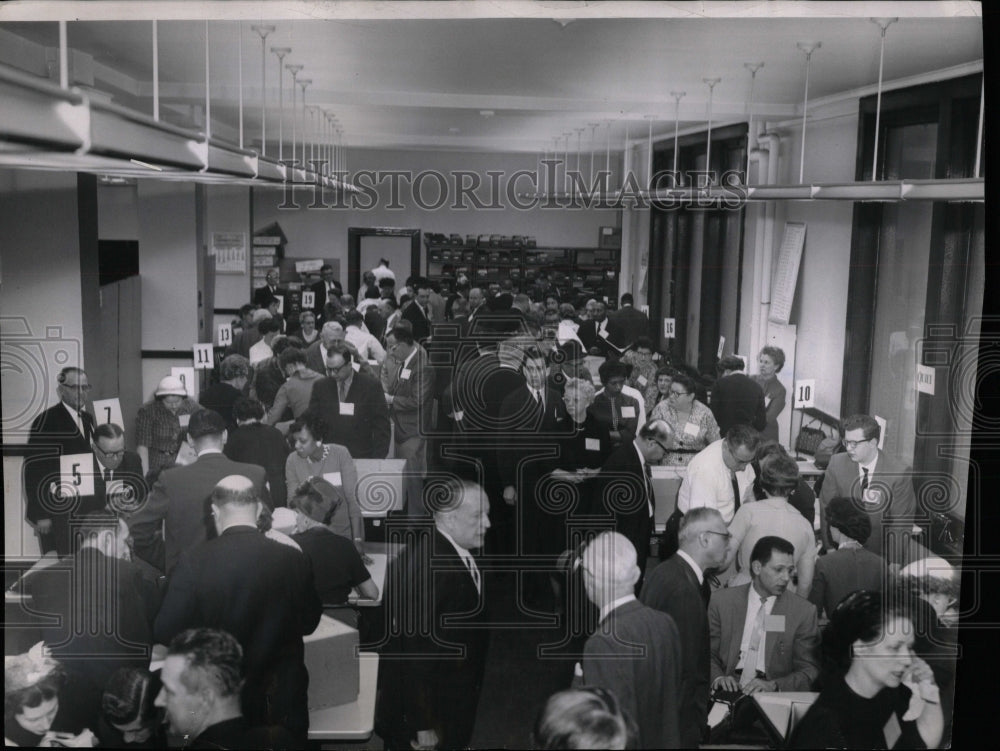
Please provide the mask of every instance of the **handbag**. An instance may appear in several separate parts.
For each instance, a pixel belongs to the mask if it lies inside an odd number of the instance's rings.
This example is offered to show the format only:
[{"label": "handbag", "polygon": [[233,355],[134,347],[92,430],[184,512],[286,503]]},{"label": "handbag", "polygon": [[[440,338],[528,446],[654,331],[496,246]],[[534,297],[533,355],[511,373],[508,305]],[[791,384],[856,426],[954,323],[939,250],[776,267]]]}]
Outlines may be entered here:
[{"label": "handbag", "polygon": [[821,443],[828,437],[822,429],[809,426],[802,426],[800,429],[796,439],[795,450],[800,453],[806,453],[814,456]]}]

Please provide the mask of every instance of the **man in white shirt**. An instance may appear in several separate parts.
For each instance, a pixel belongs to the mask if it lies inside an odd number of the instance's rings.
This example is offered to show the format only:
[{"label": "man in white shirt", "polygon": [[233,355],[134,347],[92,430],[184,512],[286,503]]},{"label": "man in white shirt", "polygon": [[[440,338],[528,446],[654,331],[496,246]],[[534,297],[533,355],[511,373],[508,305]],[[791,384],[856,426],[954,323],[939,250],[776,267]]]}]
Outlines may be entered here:
[{"label": "man in white shirt", "polygon": [[346,328],[345,333],[345,340],[355,348],[359,356],[371,364],[381,365],[386,355],[385,349],[373,335],[365,330],[363,316],[357,311],[350,311],[345,317]]},{"label": "man in white shirt", "polygon": [[731,521],[740,505],[754,500],[753,484],[756,474],[750,463],[754,459],[760,440],[759,432],[747,425],[735,425],[725,437],[712,443],[692,458],[679,490],[677,508],[683,514],[692,508],[707,506],[718,510],[728,525]]},{"label": "man in white shirt", "polygon": [[389,267],[389,261],[384,258],[380,258],[379,265],[372,269],[371,272],[374,275],[376,282],[380,282],[384,279],[390,279],[395,283],[395,274]]},{"label": "man in white shirt", "polygon": [[763,691],[809,691],[819,674],[818,648],[819,634],[815,605],[788,590],[794,568],[794,546],[782,538],[767,535],[758,541],[751,554],[752,583],[717,590],[712,596],[708,610],[711,651],[711,689],[748,694]]},{"label": "man in white shirt", "polygon": [[262,336],[262,339],[249,348],[249,364],[253,366],[274,356],[271,348],[271,344],[280,331],[280,323],[277,319],[269,318],[260,322],[258,329]]}]

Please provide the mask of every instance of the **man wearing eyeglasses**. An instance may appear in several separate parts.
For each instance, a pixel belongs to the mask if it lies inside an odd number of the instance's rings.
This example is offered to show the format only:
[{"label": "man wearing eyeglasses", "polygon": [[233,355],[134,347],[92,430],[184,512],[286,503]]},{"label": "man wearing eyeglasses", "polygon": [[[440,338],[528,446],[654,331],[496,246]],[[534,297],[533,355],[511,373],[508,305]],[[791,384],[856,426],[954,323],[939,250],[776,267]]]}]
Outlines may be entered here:
[{"label": "man wearing eyeglasses", "polygon": [[759,433],[753,428],[742,423],[732,427],[723,439],[714,442],[692,458],[687,469],[687,474],[679,489],[677,507],[679,512],[684,513],[693,508],[705,506],[717,509],[727,524],[731,522],[740,505],[754,500],[753,485],[756,474],[751,464],[760,441]]},{"label": "man wearing eyeglasses", "polygon": [[140,459],[137,453],[125,450],[125,436],[121,427],[113,423],[106,423],[95,427],[92,445],[94,458],[94,483],[95,493],[89,505],[85,506],[82,498],[77,514],[107,508],[118,513],[127,514],[141,506],[145,496],[146,488]]},{"label": "man wearing eyeglasses", "polygon": [[70,542],[68,529],[69,503],[58,494],[60,466],[59,456],[91,453],[90,444],[95,426],[94,417],[87,408],[91,387],[84,371],[76,367],[65,367],[59,372],[57,390],[60,401],[36,417],[32,424],[28,441],[32,451],[24,461],[24,485],[26,500],[26,520],[36,529],[42,554],[55,550],[61,557],[70,553]]},{"label": "man wearing eyeglasses", "polygon": [[[878,446],[881,430],[880,425],[872,416],[858,414],[845,418],[842,424],[846,453],[835,454],[831,459],[823,480],[820,496],[822,538],[825,545],[830,548],[825,510],[831,499],[838,497],[849,497],[858,502],[870,519],[872,530],[864,548],[882,557],[890,564],[906,565],[906,546],[902,544],[902,537],[909,537],[916,504],[910,470],[904,463],[880,450]],[[903,525],[898,534],[893,534],[892,543],[887,545],[883,528],[891,523]]]}]

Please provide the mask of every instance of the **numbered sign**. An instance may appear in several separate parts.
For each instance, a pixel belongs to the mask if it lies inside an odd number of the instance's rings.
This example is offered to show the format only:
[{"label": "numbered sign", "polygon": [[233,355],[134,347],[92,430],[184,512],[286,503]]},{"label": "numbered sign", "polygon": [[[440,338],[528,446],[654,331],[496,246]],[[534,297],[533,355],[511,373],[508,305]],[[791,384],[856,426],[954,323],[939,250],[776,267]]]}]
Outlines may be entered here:
[{"label": "numbered sign", "polygon": [[284,295],[274,295],[274,299],[278,301],[277,312],[280,316],[284,314]]},{"label": "numbered sign", "polygon": [[676,338],[676,322],[675,318],[664,318],[664,338]]},{"label": "numbered sign", "polygon": [[233,339],[232,325],[229,323],[218,324],[217,337],[218,345],[224,347],[230,345]]},{"label": "numbered sign", "polygon": [[197,343],[193,345],[194,370],[207,369],[213,369],[214,365],[214,353],[212,344]]},{"label": "numbered sign", "polygon": [[795,381],[794,398],[794,408],[808,408],[814,406],[815,394],[815,379]]},{"label": "numbered sign", "polygon": [[302,309],[311,309],[315,307],[315,292],[311,291],[303,291],[301,295],[301,305]]},{"label": "numbered sign", "polygon": [[873,419],[880,425],[880,435],[878,445],[879,450],[882,450],[884,443],[887,430],[887,420],[879,415],[873,415]]},{"label": "numbered sign", "polygon": [[183,384],[187,393],[188,397],[197,400],[198,392],[198,381],[195,374],[195,369],[192,367],[171,367],[171,375],[178,378]]},{"label": "numbered sign", "polygon": [[66,455],[60,457],[60,487],[61,495],[65,497],[73,495],[83,496],[94,495],[93,454],[89,453]]},{"label": "numbered sign", "polygon": [[920,364],[916,365],[916,387],[918,392],[925,393],[931,395],[935,394],[935,371],[934,367]]},{"label": "numbered sign", "polygon": [[725,342],[725,337],[720,335],[719,342],[717,352],[717,359],[721,359],[723,353]]},{"label": "numbered sign", "polygon": [[112,423],[120,427],[124,427],[124,423],[119,398],[112,398],[110,399],[97,400],[93,402],[94,413],[97,424],[101,424]]}]

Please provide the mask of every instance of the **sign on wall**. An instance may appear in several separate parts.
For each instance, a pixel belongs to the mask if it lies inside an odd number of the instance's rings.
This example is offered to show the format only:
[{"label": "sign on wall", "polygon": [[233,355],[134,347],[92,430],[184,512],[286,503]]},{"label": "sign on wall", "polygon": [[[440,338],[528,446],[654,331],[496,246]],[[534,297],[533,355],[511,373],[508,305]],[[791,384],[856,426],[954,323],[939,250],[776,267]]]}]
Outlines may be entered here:
[{"label": "sign on wall", "polygon": [[213,232],[209,254],[215,256],[215,273],[230,274],[244,274],[247,270],[247,233],[235,232]]}]

